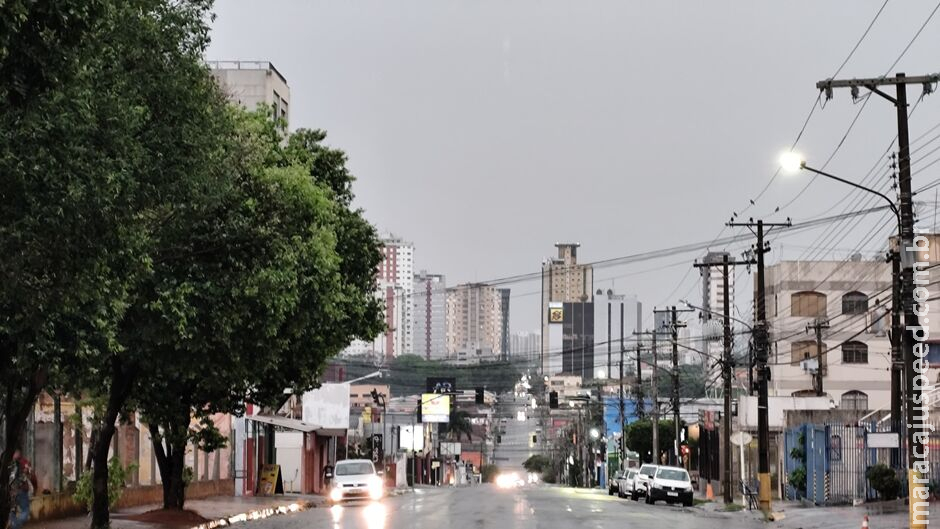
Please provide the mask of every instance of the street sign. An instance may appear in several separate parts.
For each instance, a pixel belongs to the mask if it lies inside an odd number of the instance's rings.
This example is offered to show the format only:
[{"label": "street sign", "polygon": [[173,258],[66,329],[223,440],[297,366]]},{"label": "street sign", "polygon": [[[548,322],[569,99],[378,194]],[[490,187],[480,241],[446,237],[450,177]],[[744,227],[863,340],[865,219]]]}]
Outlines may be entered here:
[{"label": "street sign", "polygon": [[442,442],[440,445],[440,452],[442,456],[459,456],[461,453],[461,443]]},{"label": "street sign", "polygon": [[900,446],[899,434],[896,432],[868,432],[866,435],[866,443],[868,448],[899,448]]},{"label": "street sign", "polygon": [[730,439],[732,443],[737,446],[745,446],[751,443],[753,437],[748,433],[742,431],[731,433]]}]

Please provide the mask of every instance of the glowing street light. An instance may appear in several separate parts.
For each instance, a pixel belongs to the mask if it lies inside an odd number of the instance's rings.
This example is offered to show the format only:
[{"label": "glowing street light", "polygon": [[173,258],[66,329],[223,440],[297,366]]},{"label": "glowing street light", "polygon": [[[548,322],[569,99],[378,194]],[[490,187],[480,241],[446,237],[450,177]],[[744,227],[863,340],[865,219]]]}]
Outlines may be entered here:
[{"label": "glowing street light", "polygon": [[590,430],[590,434],[593,439],[598,439],[600,435],[600,433],[598,429],[597,428],[593,428]]},{"label": "glowing street light", "polygon": [[805,170],[856,188],[878,196],[887,202],[891,210],[895,215],[899,231],[901,224],[899,211],[893,200],[881,193],[875,190],[815,168],[808,166],[806,160],[798,153],[793,151],[789,151],[782,154],[779,159],[780,166],[785,172],[794,173],[800,170]]}]

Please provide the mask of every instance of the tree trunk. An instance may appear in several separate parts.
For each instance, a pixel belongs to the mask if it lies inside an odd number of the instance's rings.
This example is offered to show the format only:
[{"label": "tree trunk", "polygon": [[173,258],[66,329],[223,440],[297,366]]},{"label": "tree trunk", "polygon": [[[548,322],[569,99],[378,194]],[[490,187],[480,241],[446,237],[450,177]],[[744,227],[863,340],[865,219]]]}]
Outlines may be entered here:
[{"label": "tree trunk", "polygon": [[116,422],[133,386],[134,375],[121,368],[120,360],[114,359],[107,406],[102,423],[99,426],[98,435],[93,448],[92,490],[93,492],[91,529],[104,529],[110,526],[110,504],[108,492],[109,471],[108,466],[108,456],[111,442],[116,431]]},{"label": "tree trunk", "polygon": [[0,527],[6,527],[12,506],[9,476],[12,472],[13,452],[20,447],[27,419],[45,382],[45,370],[39,369],[28,382],[24,380],[26,387],[18,388],[11,384],[4,396],[3,408],[5,445],[0,454]]},{"label": "tree trunk", "polygon": [[179,425],[168,426],[162,429],[168,435],[161,435],[159,426],[155,424],[150,424],[151,436],[155,455],[160,473],[163,490],[163,509],[182,510],[185,503],[185,492],[186,484],[184,479],[186,442],[189,436],[173,432]]}]

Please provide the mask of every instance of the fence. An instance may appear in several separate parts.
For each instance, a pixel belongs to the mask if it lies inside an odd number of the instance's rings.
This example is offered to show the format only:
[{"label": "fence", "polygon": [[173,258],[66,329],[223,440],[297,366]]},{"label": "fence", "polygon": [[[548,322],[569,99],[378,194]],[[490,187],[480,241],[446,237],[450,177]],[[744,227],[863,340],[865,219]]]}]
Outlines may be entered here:
[{"label": "fence", "polygon": [[[785,498],[792,500],[804,498],[818,505],[833,505],[850,503],[856,500],[879,500],[879,494],[870,485],[866,477],[866,471],[877,463],[895,467],[902,486],[901,496],[906,496],[906,475],[900,464],[906,451],[907,441],[902,434],[900,448],[871,448],[868,442],[868,433],[892,431],[889,423],[878,424],[873,422],[861,426],[841,424],[805,424],[785,431]],[[935,476],[940,470],[940,422],[932,424],[936,431],[930,434],[928,460],[930,467],[930,476]],[[805,485],[799,487],[793,478],[799,476],[799,468],[805,472]]]}]

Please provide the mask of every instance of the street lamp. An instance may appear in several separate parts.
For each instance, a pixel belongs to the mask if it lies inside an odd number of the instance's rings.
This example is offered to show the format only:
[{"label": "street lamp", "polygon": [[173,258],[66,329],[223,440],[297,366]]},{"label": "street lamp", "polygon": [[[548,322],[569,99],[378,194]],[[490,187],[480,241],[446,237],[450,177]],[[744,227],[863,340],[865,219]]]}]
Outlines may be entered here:
[{"label": "street lamp", "polygon": [[600,434],[599,430],[596,428],[591,428],[590,433],[591,437],[595,440],[599,438]]},{"label": "street lamp", "polygon": [[[681,303],[692,309],[698,310],[704,312],[720,317],[724,317],[724,313],[720,313],[698,306],[694,305],[686,300],[680,300]],[[742,324],[750,330],[752,330],[752,326],[746,322],[731,316],[728,316],[730,320]]]},{"label": "street lamp", "polygon": [[875,190],[812,167],[808,166],[806,162],[800,154],[792,151],[789,151],[782,154],[779,160],[781,168],[790,173],[794,173],[800,170],[805,170],[817,174],[878,196],[887,202],[892,212],[894,213],[899,230],[901,225],[900,213],[893,200],[881,193]]}]

